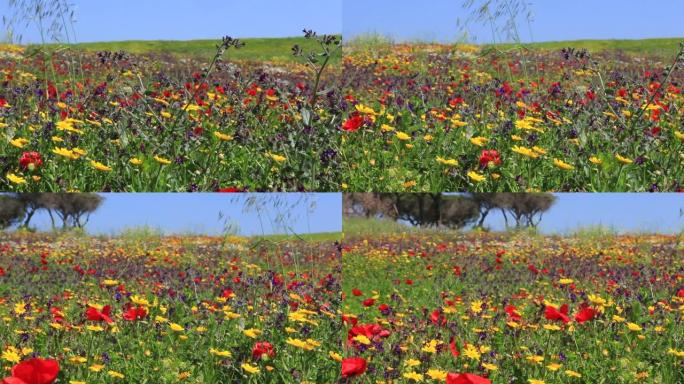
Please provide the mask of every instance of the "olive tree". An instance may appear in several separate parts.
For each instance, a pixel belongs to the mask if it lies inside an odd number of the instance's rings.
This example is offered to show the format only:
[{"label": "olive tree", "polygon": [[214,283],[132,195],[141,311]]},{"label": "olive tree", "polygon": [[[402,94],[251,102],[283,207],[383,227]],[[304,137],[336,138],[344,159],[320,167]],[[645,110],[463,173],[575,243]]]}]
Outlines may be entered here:
[{"label": "olive tree", "polygon": [[0,229],[5,229],[20,222],[23,218],[25,214],[25,209],[24,204],[13,196],[5,195],[0,195]]}]

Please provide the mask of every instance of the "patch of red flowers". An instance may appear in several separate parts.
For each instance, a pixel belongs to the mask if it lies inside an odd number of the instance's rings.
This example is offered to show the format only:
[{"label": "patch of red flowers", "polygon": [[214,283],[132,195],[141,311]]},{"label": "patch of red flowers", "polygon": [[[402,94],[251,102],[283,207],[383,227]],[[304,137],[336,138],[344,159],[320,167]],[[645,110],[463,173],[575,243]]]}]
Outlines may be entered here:
[{"label": "patch of red flowers", "polygon": [[359,357],[353,357],[351,358],[346,358],[342,360],[342,371],[341,373],[343,378],[346,378],[358,376],[362,374],[366,371],[367,366],[366,359]]},{"label": "patch of red flowers", "polygon": [[366,337],[370,340],[374,340],[376,341],[381,338],[385,338],[390,336],[390,331],[382,328],[379,324],[360,324],[354,326],[348,330],[347,341],[350,345],[353,345],[354,341],[353,339],[358,335],[362,335]]},{"label": "patch of red flowers", "polygon": [[491,381],[488,379],[474,374],[464,373],[459,374],[453,373],[447,373],[446,384],[491,384]]},{"label": "patch of red flowers", "polygon": [[19,160],[20,167],[23,169],[28,169],[32,170],[41,166],[43,163],[40,153],[31,151],[33,152],[23,152]]},{"label": "patch of red flowers", "polygon": [[252,353],[252,359],[258,360],[266,356],[270,358],[275,357],[275,351],[271,343],[264,341],[262,342],[258,342],[253,346]]},{"label": "patch of red flowers", "polygon": [[242,192],[242,190],[238,188],[234,187],[229,187],[225,188],[222,188],[218,189],[218,192],[223,193],[233,193]]},{"label": "patch of red flowers", "polygon": [[138,307],[133,307],[129,308],[125,313],[124,311],[123,318],[126,320],[130,321],[141,320],[147,317],[148,313],[146,309],[142,306],[136,306]]},{"label": "patch of red flowers", "polygon": [[98,311],[95,307],[89,307],[86,311],[86,318],[91,321],[103,321],[107,323],[113,323],[113,321],[110,316],[111,316],[111,306],[108,305],[103,307],[102,311]]},{"label": "patch of red flowers", "polygon": [[595,318],[597,314],[596,310],[588,306],[585,306],[576,314],[575,319],[580,324],[594,319]]},{"label": "patch of red flowers", "polygon": [[499,152],[493,149],[491,150],[484,150],[482,151],[479,159],[480,167],[485,168],[491,165],[500,165],[501,161]]},{"label": "patch of red flowers", "polygon": [[362,126],[364,121],[363,117],[358,114],[359,113],[355,113],[352,115],[343,123],[342,128],[345,131],[349,132],[353,132],[357,130]]},{"label": "patch of red flowers", "polygon": [[11,372],[12,376],[4,378],[0,384],[52,384],[56,379],[59,372],[59,363],[53,359],[32,358],[21,362],[14,366]]},{"label": "patch of red flowers", "polygon": [[505,305],[505,311],[507,314],[510,320],[516,322],[520,321],[522,319],[521,315],[517,312],[517,308],[515,306],[511,305],[507,305],[506,307]]},{"label": "patch of red flowers", "polygon": [[567,304],[563,304],[560,308],[560,310],[552,306],[545,306],[545,317],[547,320],[560,321],[567,324],[570,320],[568,316],[568,311],[569,309]]},{"label": "patch of red flowers", "polygon": [[440,309],[436,309],[431,313],[430,318],[430,320],[433,324],[438,326],[442,326],[446,324],[446,317],[445,317]]}]

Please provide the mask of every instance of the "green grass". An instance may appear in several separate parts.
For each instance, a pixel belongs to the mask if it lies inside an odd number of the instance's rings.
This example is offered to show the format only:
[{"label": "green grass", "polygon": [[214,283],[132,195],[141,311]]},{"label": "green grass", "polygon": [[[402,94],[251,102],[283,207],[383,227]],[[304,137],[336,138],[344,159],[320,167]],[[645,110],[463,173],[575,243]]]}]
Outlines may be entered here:
[{"label": "green grass", "polygon": [[345,42],[345,45],[356,48],[371,48],[384,47],[391,46],[394,42],[393,38],[376,32],[371,33],[360,34]]},{"label": "green grass", "polygon": [[[675,55],[678,51],[679,43],[684,42],[684,37],[680,38],[661,38],[628,40],[624,39],[620,40],[614,39],[593,40],[589,39],[581,40],[555,41],[520,44],[522,46],[534,50],[554,51],[569,47],[573,47],[577,49],[586,49],[590,52],[600,52],[605,51],[610,52],[619,51],[634,55],[648,55],[662,57],[670,57]],[[387,47],[393,44],[393,40],[389,37],[378,34],[365,34],[353,38],[345,45],[355,48],[378,49]],[[505,43],[503,44],[486,44],[480,45],[484,48],[495,48],[501,50],[510,50],[520,45],[513,43]],[[411,44],[425,44],[426,42],[417,41],[407,43]]]},{"label": "green grass", "polygon": [[395,234],[407,232],[413,232],[420,231],[420,229],[398,223],[388,219],[382,219],[358,217],[343,217],[343,230],[345,237],[366,236],[372,236],[386,234]]},{"label": "green grass", "polygon": [[[79,43],[68,46],[72,48],[92,52],[108,50],[109,51],[117,51],[121,50],[136,54],[164,53],[182,57],[189,57],[210,60],[216,52],[216,44],[220,42],[220,38],[208,40],[172,41],[162,40],[138,40],[107,42]],[[248,38],[242,39],[246,44],[243,48],[236,50],[231,49],[226,54],[226,58],[233,60],[252,61],[299,61],[291,55],[293,45],[298,44],[306,50],[317,48],[317,42],[300,37],[288,37],[286,38]]]},{"label": "green grass", "polygon": [[[572,47],[579,49],[586,49],[590,52],[613,51],[621,51],[629,54],[640,55],[650,55],[663,57],[674,56],[678,51],[679,43],[684,42],[684,38],[659,38],[655,39],[627,40],[580,40],[543,42],[527,44],[522,45],[531,49],[550,50],[559,50],[563,48]],[[485,47],[495,47],[499,49],[509,49],[515,47],[517,44],[499,44],[495,45],[488,45]]]},{"label": "green grass", "polygon": [[340,241],[342,238],[342,232],[322,232],[318,233],[298,234],[297,235],[291,234],[286,234],[264,235],[254,236],[250,238],[254,241],[259,241],[259,240],[275,242],[292,241],[303,240],[307,242],[325,242]]}]

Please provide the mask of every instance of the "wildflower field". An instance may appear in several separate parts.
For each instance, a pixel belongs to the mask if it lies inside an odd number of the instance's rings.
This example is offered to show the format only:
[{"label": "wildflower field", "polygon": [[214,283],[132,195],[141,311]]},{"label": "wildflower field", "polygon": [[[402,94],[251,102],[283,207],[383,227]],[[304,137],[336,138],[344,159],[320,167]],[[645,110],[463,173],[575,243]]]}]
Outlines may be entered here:
[{"label": "wildflower field", "polygon": [[549,383],[684,383],[684,281],[681,237],[650,235],[545,237],[527,234],[489,234],[403,233],[390,234],[348,238],[343,251],[343,318],[346,329],[342,375],[347,382],[372,383]]},{"label": "wildflower field", "polygon": [[[656,41],[643,41],[638,45],[614,44],[631,49],[629,53],[612,49],[611,41],[593,43],[597,50],[558,48],[563,43],[556,43],[553,49],[531,49],[515,46],[489,46],[410,44],[348,47],[344,59],[343,94],[346,102],[341,146],[343,187],[351,191],[674,191],[682,188],[684,169],[684,130],[682,126],[682,53],[674,43],[666,55]],[[659,50],[649,49],[649,44],[657,44]]]},{"label": "wildflower field", "polygon": [[15,234],[0,240],[0,317],[3,324],[0,334],[0,360],[7,383],[50,383],[57,378],[59,383],[332,383],[338,381],[341,347],[339,338],[330,336],[340,334],[339,307],[339,250],[330,242],[281,241],[277,243],[247,241],[242,238],[180,237],[143,239]]},{"label": "wildflower field", "polygon": [[[227,37],[222,41],[175,44],[168,42],[132,42],[117,44],[85,44],[81,46],[0,46],[0,157],[2,161],[0,184],[5,191],[125,191],[310,190],[334,190],[339,184],[337,151],[339,94],[332,85],[339,74],[339,37],[306,32],[305,38],[235,40]],[[117,46],[138,53],[117,50]]]}]

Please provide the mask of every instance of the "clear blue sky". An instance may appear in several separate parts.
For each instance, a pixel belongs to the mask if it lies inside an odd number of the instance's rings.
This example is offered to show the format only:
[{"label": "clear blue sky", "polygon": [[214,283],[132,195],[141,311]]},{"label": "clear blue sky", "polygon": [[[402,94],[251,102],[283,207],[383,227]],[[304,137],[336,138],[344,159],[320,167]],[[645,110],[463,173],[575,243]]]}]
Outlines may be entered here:
[{"label": "clear blue sky", "polygon": [[[67,0],[75,6],[77,20],[75,27],[78,42],[133,40],[170,40],[215,39],[225,35],[236,37],[276,37],[299,36],[303,28],[313,29],[320,33],[342,33],[342,0],[139,0]],[[23,43],[39,42],[40,38],[37,29],[33,27],[21,32],[24,36]],[[0,15],[11,15],[7,0],[0,0]]]},{"label": "clear blue sky", "polygon": [[[534,20],[531,26],[533,40],[526,22],[520,20],[519,27],[524,41],[549,41],[587,39],[634,39],[664,37],[684,37],[684,0],[660,0],[654,1],[636,0],[526,0],[533,12]],[[446,42],[455,40],[459,35],[456,19],[466,19],[469,13],[461,7],[462,0],[344,0],[343,15],[343,34],[346,40],[359,34],[376,32],[394,37],[396,41],[411,40],[421,40]],[[478,43],[492,42],[490,26],[471,24],[470,34],[476,36]]]},{"label": "clear blue sky", "polygon": [[[231,222],[237,223],[243,236],[263,234],[258,216],[255,212],[243,212],[243,202],[235,199],[244,198],[244,194],[218,193],[106,193],[103,205],[93,214],[86,228],[91,234],[118,234],[122,229],[145,225],[161,229],[166,233],[184,233],[189,232],[214,235],[222,234],[225,220],[219,220],[219,211],[230,218]],[[292,211],[288,222],[295,233],[340,232],[342,227],[341,218],[341,194],[335,193],[300,194],[294,193],[265,193],[249,195],[259,195],[262,201],[273,201],[273,197],[277,195],[282,207],[300,202]],[[269,209],[262,217],[264,234],[289,232],[278,226],[275,217],[277,213],[274,209]],[[47,230],[50,226],[49,217],[42,213],[34,218],[31,225]],[[312,202],[316,204],[312,209],[308,209]],[[309,200],[303,201],[303,197]]]},{"label": "clear blue sky", "polygon": [[[621,232],[645,231],[650,232],[677,233],[684,230],[684,217],[680,217],[680,209],[684,209],[684,193],[657,193],[653,194],[641,193],[560,193],[554,206],[544,215],[539,228],[543,233],[567,233],[581,227],[602,225],[608,227],[612,227]],[[487,224],[494,229],[500,229],[504,227],[503,217],[497,212],[493,217],[487,219]]]}]

